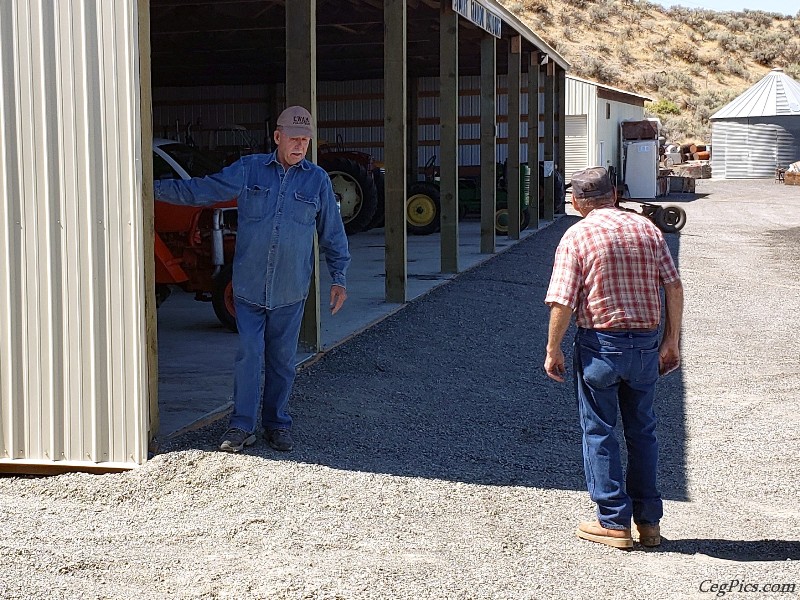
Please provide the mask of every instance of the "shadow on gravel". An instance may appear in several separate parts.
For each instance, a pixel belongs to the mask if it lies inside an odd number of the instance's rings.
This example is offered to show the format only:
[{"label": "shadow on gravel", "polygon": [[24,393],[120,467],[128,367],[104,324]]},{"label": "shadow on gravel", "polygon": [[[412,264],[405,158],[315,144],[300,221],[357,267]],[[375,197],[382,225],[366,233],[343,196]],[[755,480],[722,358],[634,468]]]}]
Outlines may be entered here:
[{"label": "shadow on gravel", "polygon": [[[298,375],[290,405],[294,420],[295,450],[287,455],[271,451],[262,441],[247,449],[247,453],[271,459],[320,464],[336,469],[494,485],[513,485],[572,490],[585,490],[580,432],[573,386],[549,380],[542,369],[550,309],[543,303],[557,243],[576,217],[563,217],[558,222],[432,292],[334,350]],[[660,434],[663,452],[662,486],[665,499],[686,499],[683,392],[679,371],[659,385]],[[170,446],[211,448],[225,428],[222,422],[174,441]],[[668,242],[676,257],[680,237],[673,235]],[[567,365],[571,365],[571,343],[564,343]],[[571,342],[575,325],[565,339]]]},{"label": "shadow on gravel", "polygon": [[761,540],[751,541],[716,539],[691,539],[669,540],[662,537],[662,545],[654,551],[692,555],[701,554],[720,559],[742,562],[766,562],[773,561],[800,560],[800,542],[783,540]]}]

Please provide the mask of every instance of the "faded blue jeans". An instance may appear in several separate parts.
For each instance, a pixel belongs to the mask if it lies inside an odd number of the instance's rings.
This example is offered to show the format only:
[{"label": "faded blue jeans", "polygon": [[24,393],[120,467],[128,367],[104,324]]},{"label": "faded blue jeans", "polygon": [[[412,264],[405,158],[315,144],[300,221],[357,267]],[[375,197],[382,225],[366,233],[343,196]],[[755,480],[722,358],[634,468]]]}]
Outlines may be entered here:
[{"label": "faded blue jeans", "polygon": [[[631,519],[638,524],[656,524],[663,515],[662,501],[657,485],[658,442],[656,436],[656,419],[653,407],[658,370],[659,331],[616,331],[608,332],[579,328],[576,335],[573,355],[579,413],[583,434],[583,451],[585,474],[590,497],[597,505],[597,517],[602,526],[611,529],[622,529],[631,527]],[[619,444],[614,433],[619,406],[628,454],[627,475],[623,478]]]},{"label": "faded blue jeans", "polygon": [[[267,429],[290,429],[293,421],[287,411],[289,398],[296,372],[296,356],[299,333],[305,304],[304,300],[290,305],[269,310],[235,298],[236,317],[239,334],[239,346],[234,369],[234,407],[229,426],[251,432],[256,430],[258,413],[261,406],[261,425]],[[260,395],[262,364],[264,368],[264,380],[263,399]]]}]

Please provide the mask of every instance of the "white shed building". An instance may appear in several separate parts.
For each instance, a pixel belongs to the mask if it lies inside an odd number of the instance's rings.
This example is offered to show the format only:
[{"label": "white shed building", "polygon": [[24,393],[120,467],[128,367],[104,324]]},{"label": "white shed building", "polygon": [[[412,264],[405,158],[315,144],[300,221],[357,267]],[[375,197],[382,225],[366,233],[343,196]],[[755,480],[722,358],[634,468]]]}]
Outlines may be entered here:
[{"label": "white shed building", "polygon": [[800,83],[785,74],[781,68],[775,68],[756,84],[711,116],[713,149],[711,160],[713,178],[722,179],[753,179],[774,177],[776,168],[784,167],[800,158]]},{"label": "white shed building", "polygon": [[566,156],[564,172],[567,180],[574,172],[590,166],[615,167],[619,172],[620,164],[619,133],[620,123],[624,120],[644,120],[644,102],[651,100],[648,97],[567,75],[566,80],[566,99],[565,144]]}]

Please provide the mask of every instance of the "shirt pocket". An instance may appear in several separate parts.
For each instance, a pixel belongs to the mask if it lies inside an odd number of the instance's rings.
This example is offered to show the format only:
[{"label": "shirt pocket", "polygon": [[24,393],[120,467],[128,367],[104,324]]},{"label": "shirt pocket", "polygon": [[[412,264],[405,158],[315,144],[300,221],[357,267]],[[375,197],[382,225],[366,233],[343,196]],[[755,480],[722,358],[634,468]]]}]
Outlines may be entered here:
[{"label": "shirt pocket", "polygon": [[247,187],[245,191],[244,197],[238,204],[238,215],[245,220],[261,220],[267,215],[269,189],[256,186],[251,187]]},{"label": "shirt pocket", "polygon": [[314,223],[319,209],[320,201],[318,196],[311,196],[295,192],[293,201],[291,202],[290,211],[292,218],[299,223],[305,225],[310,225]]}]

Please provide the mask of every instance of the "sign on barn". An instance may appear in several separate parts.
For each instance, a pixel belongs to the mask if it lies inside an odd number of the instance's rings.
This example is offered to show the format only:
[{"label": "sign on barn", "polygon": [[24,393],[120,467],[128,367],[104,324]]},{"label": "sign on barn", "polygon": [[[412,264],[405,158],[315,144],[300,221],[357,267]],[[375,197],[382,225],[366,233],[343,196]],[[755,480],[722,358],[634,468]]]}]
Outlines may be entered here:
[{"label": "sign on barn", "polygon": [[452,5],[453,10],[469,21],[488,32],[495,37],[501,38],[502,19],[476,0],[453,0]]}]

